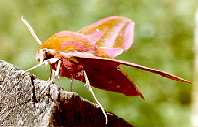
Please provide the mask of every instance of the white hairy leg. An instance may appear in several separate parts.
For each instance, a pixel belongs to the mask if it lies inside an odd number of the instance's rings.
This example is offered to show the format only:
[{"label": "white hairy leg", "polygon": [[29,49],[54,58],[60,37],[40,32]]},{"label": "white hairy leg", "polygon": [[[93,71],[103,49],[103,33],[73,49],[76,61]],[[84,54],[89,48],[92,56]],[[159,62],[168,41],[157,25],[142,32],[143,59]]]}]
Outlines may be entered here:
[{"label": "white hairy leg", "polygon": [[95,100],[97,104],[98,104],[102,111],[105,117],[105,123],[106,125],[108,121],[107,117],[107,113],[106,115],[105,111],[103,107],[98,100],[95,95],[91,86],[87,75],[84,69],[83,74],[84,72],[85,82],[86,82],[85,85],[91,93]]},{"label": "white hairy leg", "polygon": [[52,58],[45,60],[42,62],[41,62],[38,64],[24,71],[26,72],[32,70],[45,64],[54,63],[58,61],[60,59],[56,58]]}]

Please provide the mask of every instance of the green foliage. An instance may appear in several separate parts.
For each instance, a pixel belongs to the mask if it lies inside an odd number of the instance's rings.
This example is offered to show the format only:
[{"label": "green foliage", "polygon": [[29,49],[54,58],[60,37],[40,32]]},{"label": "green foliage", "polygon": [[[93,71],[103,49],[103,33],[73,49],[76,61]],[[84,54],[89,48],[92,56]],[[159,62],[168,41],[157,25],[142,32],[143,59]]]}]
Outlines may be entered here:
[{"label": "green foliage", "polygon": [[[0,58],[9,61],[22,69],[26,69],[36,64],[36,60],[34,59],[38,46],[19,19],[23,15],[31,24],[39,36],[41,40],[45,40],[54,33],[59,31],[66,30],[76,31],[82,27],[106,16],[115,15],[119,15],[126,16],[134,20],[136,24],[135,35],[135,42],[132,49],[117,58],[120,59],[131,61],[141,64],[161,69],[183,77],[187,79],[192,79],[193,45],[193,39],[194,15],[196,4],[196,0],[146,0],[139,1],[139,0],[67,0],[53,1],[55,0],[31,0],[27,1],[17,0],[0,1],[0,54]],[[177,83],[152,74],[139,71],[130,68],[126,68],[129,78],[134,81],[143,92],[146,100],[135,97],[129,97],[119,94],[96,89],[96,95],[107,110],[114,113],[132,123],[138,127],[186,127],[190,126],[190,98],[191,86],[181,83]],[[83,83],[75,82],[74,90],[87,98],[91,96],[81,85]],[[48,68],[39,68],[33,71],[33,72],[43,79],[48,79]],[[64,85],[61,79],[60,85]]]}]

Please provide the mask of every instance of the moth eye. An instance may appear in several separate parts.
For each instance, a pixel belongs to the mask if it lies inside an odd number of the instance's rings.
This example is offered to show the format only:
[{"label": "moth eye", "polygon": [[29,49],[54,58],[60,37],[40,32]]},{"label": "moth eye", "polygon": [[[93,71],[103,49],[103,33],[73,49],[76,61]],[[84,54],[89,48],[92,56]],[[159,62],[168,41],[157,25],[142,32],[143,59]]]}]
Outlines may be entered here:
[{"label": "moth eye", "polygon": [[48,49],[44,48],[40,50],[42,50],[42,52],[46,52],[47,50]]}]

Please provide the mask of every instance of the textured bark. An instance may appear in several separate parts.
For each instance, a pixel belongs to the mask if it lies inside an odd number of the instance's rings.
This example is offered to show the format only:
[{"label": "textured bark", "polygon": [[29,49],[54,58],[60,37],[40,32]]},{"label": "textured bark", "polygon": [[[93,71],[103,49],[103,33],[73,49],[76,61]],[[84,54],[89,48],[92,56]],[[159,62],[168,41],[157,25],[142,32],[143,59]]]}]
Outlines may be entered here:
[{"label": "textured bark", "polygon": [[4,61],[0,61],[0,125],[3,126],[71,126],[69,127],[76,126],[80,127],[89,126],[97,126],[104,127],[102,126],[115,127],[133,127],[122,119],[111,113],[107,113],[108,117],[108,123],[109,124],[105,125],[105,118],[100,108],[94,104],[84,99],[74,92],[69,92],[65,91],[57,86],[53,83],[48,81],[43,81],[38,79],[34,76],[29,73],[24,73],[24,71],[18,69],[14,66]]}]

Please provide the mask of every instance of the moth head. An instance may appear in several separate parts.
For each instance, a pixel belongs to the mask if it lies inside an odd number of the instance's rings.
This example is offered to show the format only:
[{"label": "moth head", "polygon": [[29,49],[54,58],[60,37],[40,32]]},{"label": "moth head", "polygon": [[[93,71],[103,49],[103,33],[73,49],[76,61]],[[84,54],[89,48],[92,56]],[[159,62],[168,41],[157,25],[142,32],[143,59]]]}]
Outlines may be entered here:
[{"label": "moth head", "polygon": [[[36,56],[36,60],[37,60],[41,63],[43,63],[45,59],[46,60],[54,57],[55,51],[51,49],[43,48],[42,48],[40,49],[39,50]],[[23,18],[23,17],[22,15],[21,20],[23,23],[24,23],[31,34],[32,36],[39,45],[42,45],[42,43],[40,39],[38,37],[34,31],[32,27],[28,22],[27,20]]]},{"label": "moth head", "polygon": [[44,60],[45,58],[46,60],[46,53],[47,53],[44,49],[40,49],[36,55],[36,60],[40,62],[41,64]]},{"label": "moth head", "polygon": [[55,53],[55,51],[51,49],[43,48],[44,49],[39,49],[39,50],[36,56],[36,60],[40,62],[41,63],[45,60],[49,59],[54,57]]}]

